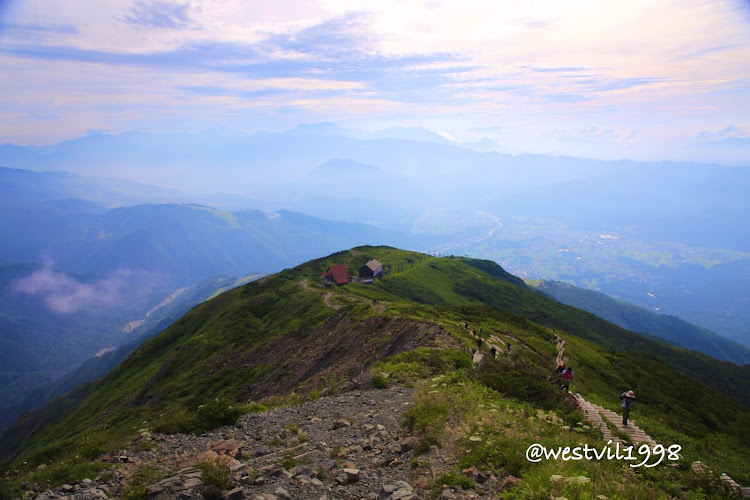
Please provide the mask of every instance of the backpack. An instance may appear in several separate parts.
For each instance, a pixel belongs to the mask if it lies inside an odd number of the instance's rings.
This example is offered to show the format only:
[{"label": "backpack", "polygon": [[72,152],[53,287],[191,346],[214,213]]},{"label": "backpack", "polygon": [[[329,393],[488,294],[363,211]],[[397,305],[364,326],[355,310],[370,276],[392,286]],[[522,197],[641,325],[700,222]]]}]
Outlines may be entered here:
[{"label": "backpack", "polygon": [[565,380],[572,380],[573,376],[573,374],[571,370],[569,369],[564,372],[564,376]]}]

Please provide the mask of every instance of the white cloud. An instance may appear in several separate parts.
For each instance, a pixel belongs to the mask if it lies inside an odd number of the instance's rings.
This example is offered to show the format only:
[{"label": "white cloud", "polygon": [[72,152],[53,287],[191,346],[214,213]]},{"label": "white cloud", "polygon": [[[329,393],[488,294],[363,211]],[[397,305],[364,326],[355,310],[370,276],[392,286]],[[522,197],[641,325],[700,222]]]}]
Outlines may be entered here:
[{"label": "white cloud", "polygon": [[16,281],[13,286],[16,291],[41,298],[51,311],[60,314],[70,314],[82,311],[93,311],[105,308],[113,308],[124,305],[125,303],[147,295],[158,282],[160,276],[142,271],[120,270],[103,279],[91,282],[82,282],[64,273],[55,271],[49,265],[29,275]]},{"label": "white cloud", "polygon": [[[55,3],[29,0],[7,10],[9,24],[37,28],[31,41],[12,29],[3,34],[4,55],[0,55],[0,72],[13,77],[4,80],[0,105],[6,113],[23,114],[13,125],[0,126],[0,133],[12,142],[48,142],[94,129],[123,130],[168,116],[177,122],[215,126],[238,109],[262,109],[267,119],[244,122],[246,128],[263,122],[274,128],[306,119],[418,123],[456,137],[469,136],[471,127],[500,127],[517,136],[534,128],[541,132],[524,140],[531,147],[556,130],[616,128],[628,146],[668,150],[678,139],[743,121],[742,112],[750,107],[750,30],[736,3],[728,0],[603,2],[591,0],[533,2],[515,1],[420,2],[328,0],[313,3],[292,0],[247,2],[234,1],[108,0]],[[632,129],[642,131],[635,139],[626,138]]]}]

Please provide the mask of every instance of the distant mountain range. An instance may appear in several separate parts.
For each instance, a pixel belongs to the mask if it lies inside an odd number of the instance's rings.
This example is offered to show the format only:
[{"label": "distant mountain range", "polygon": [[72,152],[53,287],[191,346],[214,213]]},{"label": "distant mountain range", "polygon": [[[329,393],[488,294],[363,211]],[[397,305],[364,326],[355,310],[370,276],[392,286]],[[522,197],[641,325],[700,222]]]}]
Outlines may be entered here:
[{"label": "distant mountain range", "polygon": [[602,293],[577,287],[564,282],[529,280],[530,285],[563,303],[592,313],[619,326],[635,332],[647,334],[662,340],[710,355],[720,360],[726,360],[741,365],[750,364],[750,349],[717,334],[673,316],[658,314],[625,302],[614,299]]}]

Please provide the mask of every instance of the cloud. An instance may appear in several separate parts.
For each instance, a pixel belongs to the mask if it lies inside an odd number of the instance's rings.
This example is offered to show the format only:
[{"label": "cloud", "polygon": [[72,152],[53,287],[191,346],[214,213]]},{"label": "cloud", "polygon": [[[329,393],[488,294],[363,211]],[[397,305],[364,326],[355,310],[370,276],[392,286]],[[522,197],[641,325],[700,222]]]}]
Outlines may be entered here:
[{"label": "cloud", "polygon": [[4,30],[22,36],[29,34],[40,33],[63,34],[78,34],[79,30],[77,27],[71,24],[58,24],[52,25],[17,23],[5,23],[0,26],[0,30]]},{"label": "cloud", "polygon": [[[0,135],[14,143],[37,144],[68,139],[89,129],[163,131],[193,131],[219,126],[248,130],[288,128],[305,121],[333,120],[362,128],[414,124],[460,136],[473,128],[499,126],[504,129],[549,131],[567,127],[640,130],[636,146],[660,142],[678,153],[675,140],[743,120],[750,93],[748,2],[656,0],[609,4],[591,0],[572,2],[420,2],[351,0],[248,2],[237,0],[80,0],[74,4],[27,0],[14,3],[0,47],[0,72],[7,76],[0,99],[0,108],[14,114],[0,124]],[[537,136],[524,141],[535,151],[540,143]],[[589,155],[585,150],[568,152]]]},{"label": "cloud", "polygon": [[573,72],[588,71],[592,69],[584,67],[552,67],[546,68],[530,67],[527,68],[532,70],[532,71],[544,73],[550,73],[567,72],[565,73]]},{"label": "cloud", "polygon": [[189,15],[190,6],[188,3],[176,2],[172,2],[164,0],[138,0],[120,20],[123,22],[135,24],[143,27],[168,28],[175,29],[184,28],[190,25],[192,21]]},{"label": "cloud", "polygon": [[701,132],[698,136],[700,139],[707,140],[717,140],[731,138],[746,138],[750,137],[750,126],[739,125],[737,124],[733,124],[718,130],[706,130]]},{"label": "cloud", "polygon": [[118,307],[129,301],[145,296],[158,282],[159,276],[145,271],[120,270],[101,280],[90,282],[82,282],[64,273],[53,270],[49,265],[25,277],[19,279],[14,283],[12,288],[16,291],[41,298],[51,311],[61,314],[70,314],[78,312],[87,312]]}]

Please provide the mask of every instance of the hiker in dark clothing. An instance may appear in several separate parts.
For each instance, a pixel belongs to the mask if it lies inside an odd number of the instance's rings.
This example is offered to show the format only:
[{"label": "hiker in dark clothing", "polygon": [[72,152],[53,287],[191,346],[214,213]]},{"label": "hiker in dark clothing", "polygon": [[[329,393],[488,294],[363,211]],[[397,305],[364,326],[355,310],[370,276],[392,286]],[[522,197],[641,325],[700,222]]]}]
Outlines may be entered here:
[{"label": "hiker in dark clothing", "polygon": [[627,426],[627,422],[632,406],[632,405],[635,400],[635,396],[634,391],[630,390],[621,394],[621,406],[623,409],[623,425]]},{"label": "hiker in dark clothing", "polygon": [[561,389],[567,391],[565,392],[570,392],[569,387],[570,384],[573,378],[573,369],[569,366],[563,373],[563,382],[561,388]]},{"label": "hiker in dark clothing", "polygon": [[476,337],[476,330],[472,330],[472,335]]},{"label": "hiker in dark clothing", "polygon": [[483,331],[483,327],[480,326],[479,333],[481,334]]},{"label": "hiker in dark clothing", "polygon": [[497,351],[495,347],[493,345],[490,350],[490,352],[494,360],[496,357]]},{"label": "hiker in dark clothing", "polygon": [[465,329],[468,330],[468,324],[469,323],[465,322],[464,321]]},{"label": "hiker in dark clothing", "polygon": [[510,353],[511,349],[511,345],[509,342],[507,345],[507,352]]},{"label": "hiker in dark clothing", "polygon": [[565,367],[563,363],[560,363],[556,369],[555,374],[563,374],[565,371]]},{"label": "hiker in dark clothing", "polygon": [[477,342],[478,350],[481,350],[482,344],[483,342],[481,338],[477,338]]}]

